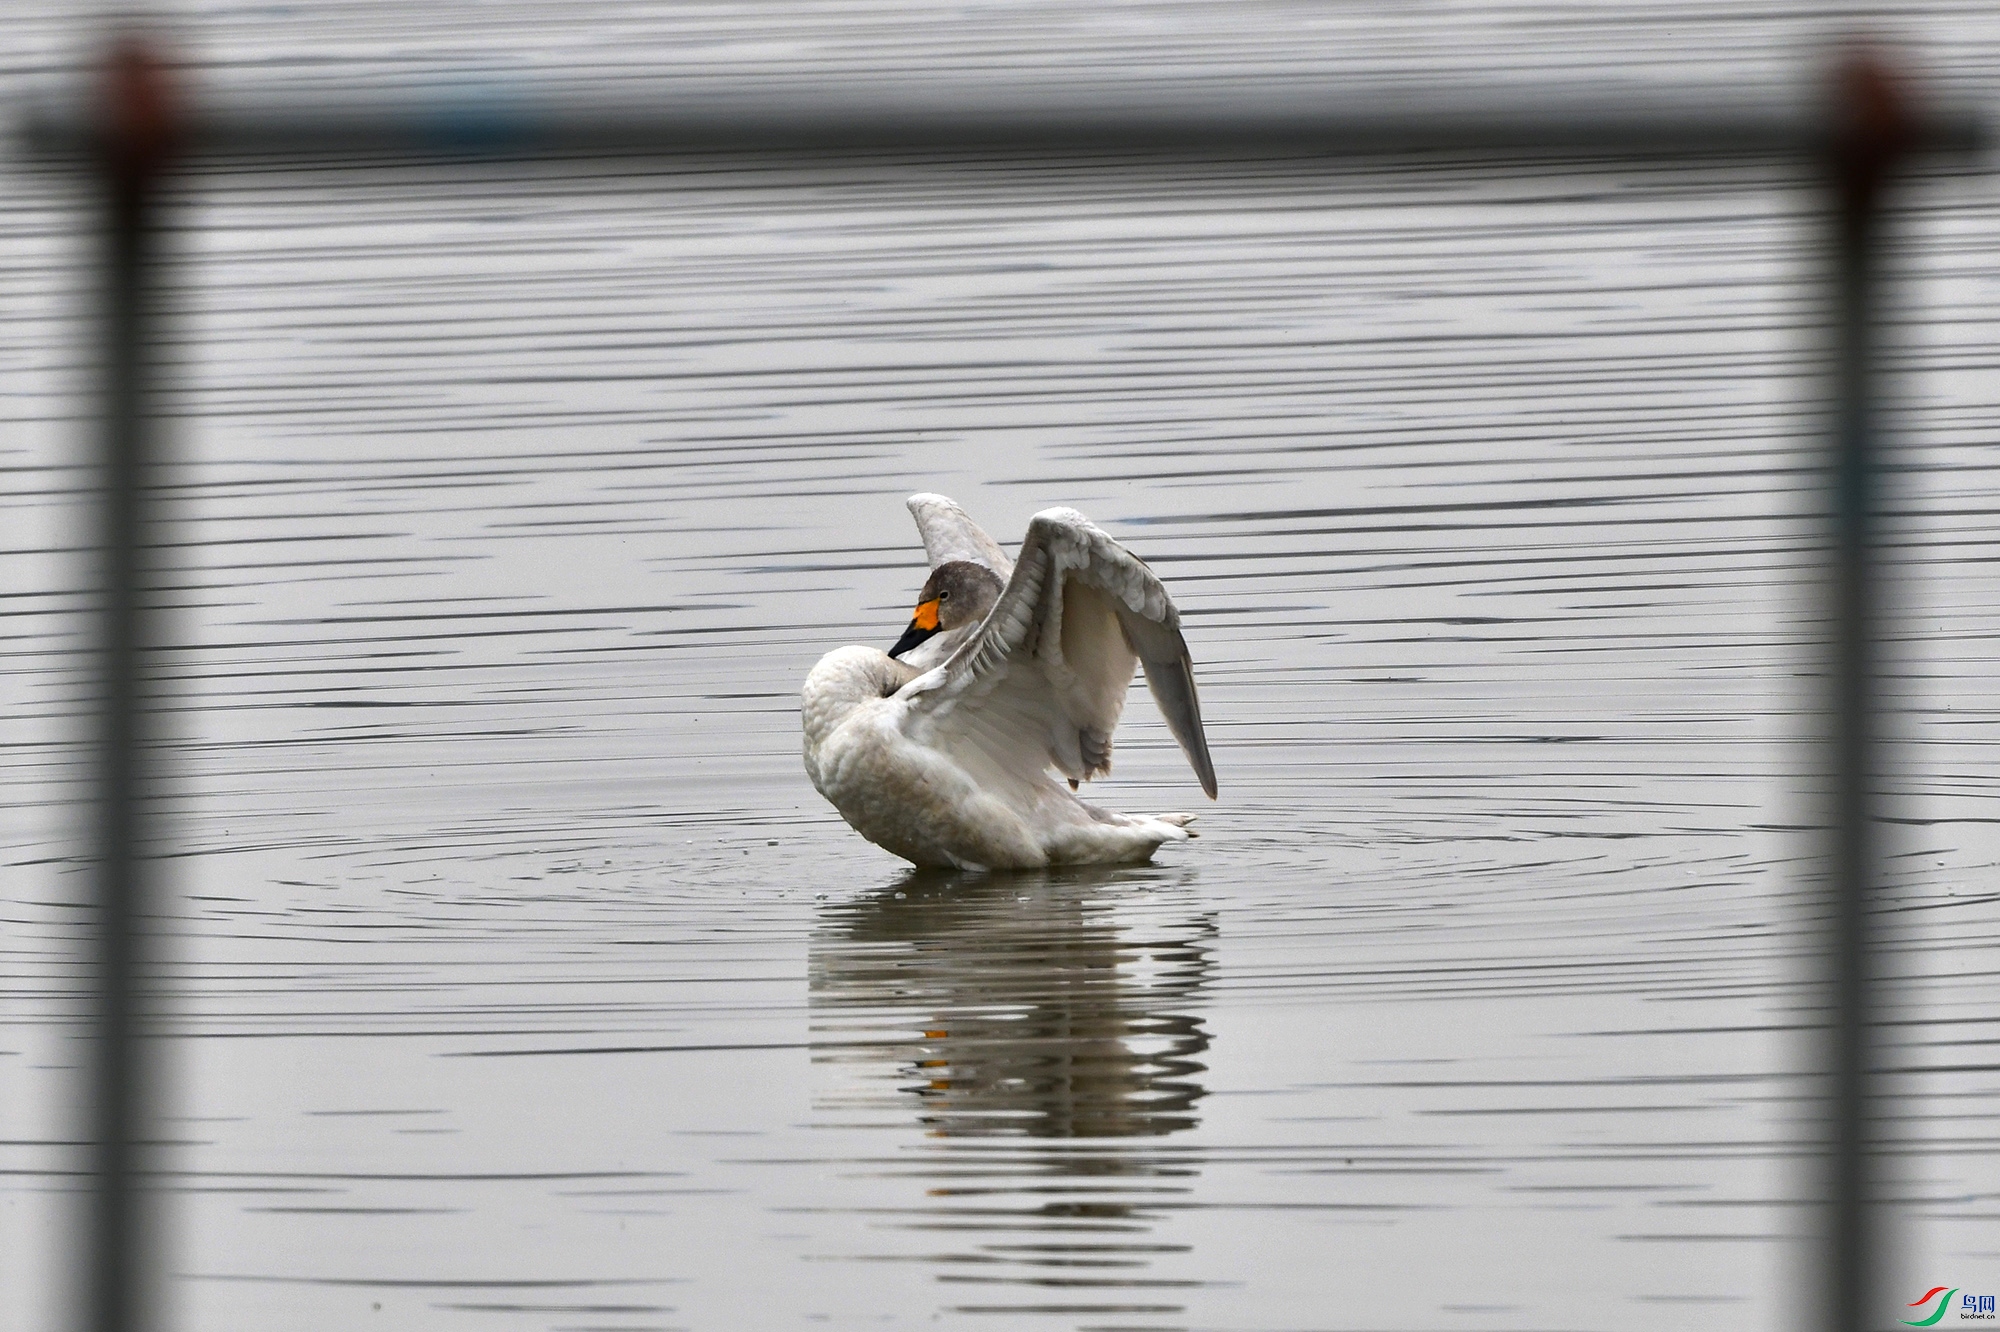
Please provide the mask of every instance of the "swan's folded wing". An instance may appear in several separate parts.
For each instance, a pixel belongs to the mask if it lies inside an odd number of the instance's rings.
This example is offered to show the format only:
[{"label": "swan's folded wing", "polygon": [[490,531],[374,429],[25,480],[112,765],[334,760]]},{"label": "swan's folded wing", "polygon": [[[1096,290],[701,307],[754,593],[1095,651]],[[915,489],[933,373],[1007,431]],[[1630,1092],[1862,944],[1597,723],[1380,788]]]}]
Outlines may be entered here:
[{"label": "swan's folded wing", "polygon": [[1011,580],[980,629],[942,667],[908,686],[912,723],[931,738],[980,760],[991,774],[1034,780],[1050,765],[1076,780],[1108,771],[1112,736],[1136,665],[1144,667],[1154,696],[1208,795],[1217,793],[1188,652],[1171,599],[1147,566],[1073,509],[1053,509],[1032,519]]},{"label": "swan's folded wing", "polygon": [[1013,574],[1014,563],[996,543],[953,501],[941,495],[922,493],[910,497],[906,504],[915,519],[931,568],[953,561],[969,561],[990,568],[1005,581]]}]

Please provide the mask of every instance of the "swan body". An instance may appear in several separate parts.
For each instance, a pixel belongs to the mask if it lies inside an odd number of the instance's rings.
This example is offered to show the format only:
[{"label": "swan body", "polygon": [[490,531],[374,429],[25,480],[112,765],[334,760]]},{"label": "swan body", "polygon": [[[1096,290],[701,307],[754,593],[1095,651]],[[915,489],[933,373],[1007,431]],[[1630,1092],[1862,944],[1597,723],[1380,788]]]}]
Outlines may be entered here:
[{"label": "swan body", "polygon": [[863,646],[840,647],[824,656],[806,679],[802,697],[805,767],[815,786],[862,836],[917,865],[978,870],[1144,861],[1165,842],[1189,839],[1189,815],[1127,816],[1095,807],[1074,794],[1079,783],[1110,771],[1111,740],[1132,676],[1143,665],[1153,693],[1208,795],[1216,791],[1187,648],[1166,589],[1144,564],[1072,508],[1036,514],[1014,562],[949,499],[920,494],[909,501],[933,567],[909,631],[890,653]]}]

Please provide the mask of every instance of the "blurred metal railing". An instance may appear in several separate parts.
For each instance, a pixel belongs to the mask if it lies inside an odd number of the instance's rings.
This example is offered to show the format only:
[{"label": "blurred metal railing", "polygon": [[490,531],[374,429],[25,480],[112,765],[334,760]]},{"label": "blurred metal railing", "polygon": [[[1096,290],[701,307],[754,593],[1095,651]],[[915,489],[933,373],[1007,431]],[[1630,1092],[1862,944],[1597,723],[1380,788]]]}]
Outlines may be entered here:
[{"label": "blurred metal railing", "polygon": [[260,159],[369,154],[396,160],[471,153],[520,155],[745,153],[802,159],[872,150],[1067,155],[1124,151],[1180,160],[1285,153],[1324,157],[1448,150],[1519,159],[1532,154],[1691,158],[1775,154],[1822,164],[1834,234],[1835,437],[1829,441],[1833,731],[1825,762],[1833,787],[1826,896],[1833,1089],[1820,1323],[1835,1332],[1872,1328],[1885,1247],[1879,1222],[1878,949],[1870,901],[1875,875],[1875,658],[1874,481],[1882,448],[1875,416],[1875,308],[1885,188],[1914,155],[1976,152],[1984,129],[1972,111],[1918,107],[1882,59],[1856,51],[1816,98],[1760,102],[1699,90],[1566,99],[1442,92],[1420,104],[1302,95],[1190,94],[1170,99],[1079,97],[1034,90],[925,93],[891,89],[786,102],[670,101],[644,106],[553,106],[489,93],[411,102],[229,107],[186,104],[164,65],[139,41],[114,48],[98,96],[29,113],[22,134],[30,151],[94,161],[104,189],[103,664],[96,834],[98,873],[93,1210],[85,1325],[97,1332],[137,1332],[147,1319],[139,1182],[151,1116],[139,1039],[148,912],[144,844],[147,548],[155,296],[165,258],[156,242],[160,188],[181,158],[207,154],[248,167]]}]

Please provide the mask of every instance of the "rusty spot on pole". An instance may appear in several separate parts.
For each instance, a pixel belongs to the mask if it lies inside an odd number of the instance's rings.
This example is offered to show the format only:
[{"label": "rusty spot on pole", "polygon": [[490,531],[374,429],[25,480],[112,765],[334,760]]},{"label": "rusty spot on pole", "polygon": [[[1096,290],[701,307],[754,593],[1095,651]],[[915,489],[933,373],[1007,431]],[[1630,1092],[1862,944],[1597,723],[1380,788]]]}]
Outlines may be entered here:
[{"label": "rusty spot on pole", "polygon": [[1866,48],[1850,52],[1838,66],[1835,89],[1837,118],[1833,149],[1843,209],[1853,218],[1868,214],[1878,205],[1883,184],[1918,142],[1918,127],[1907,90],[1909,86],[1886,57]]},{"label": "rusty spot on pole", "polygon": [[139,37],[125,37],[114,44],[103,75],[103,115],[101,147],[108,169],[118,176],[134,182],[153,179],[169,164],[180,142],[180,117],[167,67],[150,44]]}]

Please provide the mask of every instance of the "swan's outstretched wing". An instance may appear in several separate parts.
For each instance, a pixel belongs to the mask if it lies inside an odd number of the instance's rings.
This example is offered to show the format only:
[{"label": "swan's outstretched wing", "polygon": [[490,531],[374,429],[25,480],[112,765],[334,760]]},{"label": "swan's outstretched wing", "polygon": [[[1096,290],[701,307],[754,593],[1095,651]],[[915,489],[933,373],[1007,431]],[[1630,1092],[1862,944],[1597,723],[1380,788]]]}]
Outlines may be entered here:
[{"label": "swan's outstretched wing", "polygon": [[910,496],[906,503],[915,519],[931,568],[953,561],[969,561],[992,569],[1004,581],[1012,575],[1015,564],[994,541],[953,501],[941,495],[923,493]]},{"label": "swan's outstretched wing", "polygon": [[913,681],[902,691],[910,700],[910,724],[920,740],[943,745],[991,779],[1035,780],[1049,765],[1078,781],[1108,771],[1111,741],[1135,667],[1143,665],[1152,692],[1208,796],[1216,796],[1216,780],[1205,740],[1192,668],[1176,610],[1163,586],[1146,565],[1073,509],[1047,509],[1032,519],[1011,579],[981,627],[942,666]]}]

